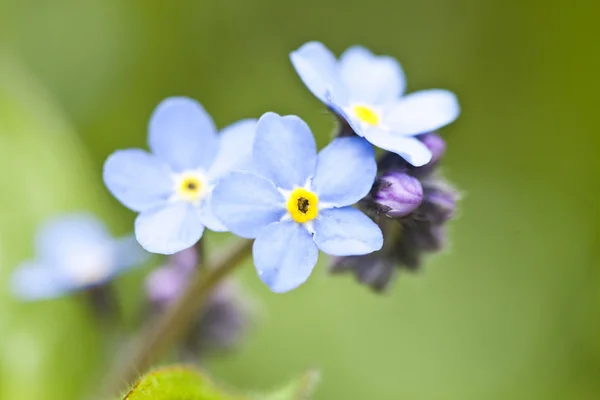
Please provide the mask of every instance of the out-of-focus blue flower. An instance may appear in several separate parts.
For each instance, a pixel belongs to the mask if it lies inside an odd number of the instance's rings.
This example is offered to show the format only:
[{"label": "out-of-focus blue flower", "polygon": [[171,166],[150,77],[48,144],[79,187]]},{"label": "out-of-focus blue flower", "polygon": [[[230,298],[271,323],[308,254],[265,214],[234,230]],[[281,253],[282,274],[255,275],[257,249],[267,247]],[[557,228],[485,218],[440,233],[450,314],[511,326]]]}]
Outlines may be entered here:
[{"label": "out-of-focus blue flower", "polygon": [[23,263],[16,269],[12,278],[12,290],[21,299],[32,300],[57,297],[72,291],[87,289],[104,283],[120,273],[145,261],[149,255],[139,245],[132,236],[116,239],[111,236],[102,222],[89,213],[76,213],[55,218],[44,224],[37,234],[35,242],[36,258]]},{"label": "out-of-focus blue flower", "polygon": [[250,156],[256,123],[253,119],[242,120],[227,127],[218,135],[213,121],[201,105],[192,99],[181,97],[173,97],[165,100],[156,108],[150,120],[148,142],[151,153],[138,149],[121,150],[114,153],[106,160],[104,167],[104,182],[112,194],[127,207],[139,213],[135,223],[135,235],[140,244],[151,253],[172,254],[193,246],[202,236],[205,226],[214,231],[225,231],[226,229],[211,211],[211,193],[216,182],[227,172],[235,168],[245,168]]},{"label": "out-of-focus blue flower", "polygon": [[452,122],[458,117],[460,110],[455,95],[445,90],[435,89],[421,91],[403,96],[406,84],[403,70],[396,60],[388,56],[376,56],[364,47],[356,46],[350,48],[343,53],[339,60],[321,42],[309,42],[290,54],[290,58],[301,79],[311,92],[341,118],[346,121],[357,135],[363,137],[376,146],[398,154],[414,166],[423,166],[431,160],[432,155],[428,148],[413,136],[430,132],[442,127]]},{"label": "out-of-focus blue flower", "polygon": [[383,241],[382,233],[375,223],[359,210],[351,207],[369,193],[375,178],[377,169],[372,146],[360,137],[337,138],[317,155],[315,140],[307,124],[296,116],[282,116],[272,113],[267,113],[259,119],[252,151],[254,172],[233,172],[222,179],[214,189],[213,204],[215,215],[234,233],[245,238],[256,238],[253,248],[254,262],[261,280],[275,292],[285,292],[295,288],[306,281],[317,261],[318,249],[330,255],[353,255],[366,254],[381,249]]}]

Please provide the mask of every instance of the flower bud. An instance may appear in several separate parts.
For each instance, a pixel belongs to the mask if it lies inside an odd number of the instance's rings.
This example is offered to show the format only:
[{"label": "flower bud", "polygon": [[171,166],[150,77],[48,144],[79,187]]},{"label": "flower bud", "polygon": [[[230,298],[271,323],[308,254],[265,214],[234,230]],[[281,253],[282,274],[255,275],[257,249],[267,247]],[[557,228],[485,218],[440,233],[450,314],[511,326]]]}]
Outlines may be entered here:
[{"label": "flower bud", "polygon": [[377,292],[382,292],[389,286],[399,270],[410,271],[418,271],[422,266],[425,254],[439,252],[446,246],[446,223],[455,216],[459,195],[455,189],[443,179],[426,175],[419,179],[401,172],[387,172],[379,179],[370,196],[360,205],[368,207],[367,211],[393,214],[390,199],[396,199],[394,188],[400,187],[405,190],[412,178],[417,180],[418,189],[411,191],[418,193],[416,205],[408,214],[396,211],[395,215],[403,215],[402,218],[387,218],[375,215],[374,220],[381,229],[384,237],[384,245],[381,250],[367,255],[335,258],[330,272],[334,274],[351,273],[359,283],[367,285]]},{"label": "flower bud", "polygon": [[397,273],[397,269],[393,260],[373,254],[363,256],[344,256],[335,258],[329,272],[333,274],[338,274],[348,272],[353,272],[357,281],[372,288],[376,292],[384,292],[388,287]]},{"label": "flower bud", "polygon": [[432,165],[438,162],[440,158],[444,155],[446,148],[446,143],[442,137],[435,133],[428,133],[420,136],[419,138],[424,145],[429,149],[432,155],[432,158],[428,165]]},{"label": "flower bud", "polygon": [[450,220],[455,216],[458,197],[457,191],[441,182],[431,182],[424,184],[424,191],[423,212],[427,219],[429,221],[435,224],[442,224]]},{"label": "flower bud", "polygon": [[383,175],[377,180],[374,191],[372,193],[372,198],[378,211],[387,215],[393,218],[400,218],[409,214],[419,207],[423,198],[423,189],[418,179],[402,172],[391,172]]},{"label": "flower bud", "polygon": [[211,294],[200,315],[192,324],[190,333],[181,344],[181,354],[183,359],[191,361],[201,359],[215,352],[221,352],[231,350],[240,344],[251,323],[251,317],[255,313],[253,299],[248,298],[235,281],[223,281]]},{"label": "flower bud", "polygon": [[[196,361],[215,351],[227,350],[235,346],[242,338],[250,321],[251,313],[252,299],[247,297],[234,282],[225,280],[215,287],[200,311],[193,318],[188,335],[183,338],[179,345],[179,354],[182,361]],[[181,296],[195,271],[199,255],[195,248],[190,248],[170,256],[166,264],[152,272],[146,280],[146,292],[150,307],[149,311],[155,314],[162,311]]]},{"label": "flower bud", "polygon": [[147,295],[152,304],[157,307],[163,307],[178,297],[186,287],[187,283],[197,264],[197,251],[193,248],[189,248],[175,254],[170,257],[168,263],[152,272],[145,281]]}]

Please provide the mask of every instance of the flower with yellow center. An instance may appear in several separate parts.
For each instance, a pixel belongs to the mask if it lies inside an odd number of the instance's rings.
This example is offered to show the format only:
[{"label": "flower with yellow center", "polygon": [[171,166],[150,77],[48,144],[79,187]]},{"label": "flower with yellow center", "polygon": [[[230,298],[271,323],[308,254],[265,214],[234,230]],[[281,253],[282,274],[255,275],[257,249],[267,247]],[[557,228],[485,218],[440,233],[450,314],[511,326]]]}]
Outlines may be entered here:
[{"label": "flower with yellow center", "polygon": [[252,171],[233,171],[217,182],[211,198],[216,217],[236,235],[254,239],[253,248],[254,265],[260,278],[272,291],[280,293],[294,289],[307,280],[317,262],[319,250],[333,256],[363,255],[382,249],[383,235],[377,224],[361,211],[352,207],[370,192],[377,173],[374,149],[366,140],[357,136],[337,138],[318,153],[313,135],[306,123],[296,116],[282,116],[267,112],[257,123]]},{"label": "flower with yellow center", "polygon": [[449,91],[438,89],[424,90],[405,95],[406,79],[400,64],[390,56],[374,54],[362,46],[353,46],[348,49],[338,58],[322,43],[313,41],[305,44],[290,54],[290,60],[303,82],[311,92],[342,120],[340,135],[345,136],[353,133],[364,138],[373,145],[384,150],[395,153],[415,167],[422,167],[432,160],[431,150],[420,141],[420,135],[435,131],[454,121],[460,113],[460,107],[455,95]]},{"label": "flower with yellow center", "polygon": [[107,188],[125,206],[139,214],[135,222],[135,236],[144,249],[150,252],[169,255],[191,247],[200,240],[206,228],[215,231],[228,231],[213,213],[211,203],[212,191],[218,180],[233,170],[247,168],[252,160],[252,152],[257,120],[249,119],[239,121],[217,132],[214,122],[203,106],[194,100],[183,97],[170,97],[161,102],[153,112],[148,125],[148,141],[150,152],[139,149],[118,150],[105,161],[103,176]]},{"label": "flower with yellow center", "polygon": [[200,201],[204,198],[208,191],[205,175],[198,171],[190,171],[172,176],[174,184],[175,196],[176,199],[189,202],[195,205],[199,205]]},{"label": "flower with yellow center", "polygon": [[315,219],[318,215],[318,198],[316,194],[304,188],[296,188],[291,193],[287,201],[287,209],[293,220],[299,223],[304,223]]}]

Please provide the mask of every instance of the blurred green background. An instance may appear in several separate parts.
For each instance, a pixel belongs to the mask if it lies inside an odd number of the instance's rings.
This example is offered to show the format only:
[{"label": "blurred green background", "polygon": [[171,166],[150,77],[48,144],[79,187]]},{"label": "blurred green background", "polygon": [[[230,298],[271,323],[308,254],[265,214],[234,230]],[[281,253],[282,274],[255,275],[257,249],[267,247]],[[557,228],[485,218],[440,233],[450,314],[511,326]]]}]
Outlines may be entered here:
[{"label": "blurred green background", "polygon": [[[259,323],[238,352],[210,361],[208,368],[216,378],[234,387],[254,389],[273,387],[311,366],[320,367],[323,378],[315,399],[441,400],[522,399],[599,399],[600,393],[600,134],[597,123],[600,87],[600,27],[597,23],[600,5],[596,0],[563,1],[449,0],[307,0],[296,2],[265,0],[160,1],[76,0],[0,0],[0,285],[0,400],[79,400],[92,390],[115,355],[104,326],[95,320],[82,296],[35,304],[19,304],[6,291],[9,274],[19,261],[32,256],[32,234],[45,217],[64,211],[91,209],[106,219],[115,234],[130,231],[134,217],[102,188],[101,169],[104,159],[116,148],[145,147],[147,118],[156,104],[167,95],[185,95],[199,99],[221,127],[244,117],[257,117],[267,111],[298,114],[310,124],[321,147],[327,142],[334,120],[303,86],[288,61],[288,53],[308,40],[321,40],[338,54],[352,44],[363,44],[376,52],[396,56],[407,72],[409,91],[439,86],[458,94],[463,110],[460,120],[440,132],[449,141],[444,173],[463,191],[460,216],[451,226],[451,249],[430,259],[424,271],[416,275],[403,274],[386,296],[377,296],[348,277],[327,277],[324,258],[307,284],[286,295],[273,295],[259,282],[250,264],[238,276],[263,307]],[[130,317],[141,294],[141,283],[149,268],[121,277],[116,284]]]}]

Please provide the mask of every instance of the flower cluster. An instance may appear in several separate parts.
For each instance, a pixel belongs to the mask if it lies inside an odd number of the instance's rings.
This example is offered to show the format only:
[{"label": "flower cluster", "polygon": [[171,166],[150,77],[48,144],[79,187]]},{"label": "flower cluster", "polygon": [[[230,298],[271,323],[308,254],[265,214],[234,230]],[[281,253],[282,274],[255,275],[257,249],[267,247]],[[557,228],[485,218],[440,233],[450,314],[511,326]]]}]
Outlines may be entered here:
[{"label": "flower cluster", "polygon": [[376,253],[360,257],[338,257],[331,268],[332,273],[353,272],[360,282],[368,285],[378,292],[386,289],[398,269],[416,270],[421,266],[423,254],[442,250],[446,241],[446,223],[455,216],[458,192],[440,176],[438,166],[445,149],[445,143],[441,137],[433,132],[420,137],[421,141],[428,147],[433,156],[432,161],[424,167],[418,168],[413,167],[400,157],[393,153],[386,153],[378,163],[380,173],[369,196],[363,199],[360,205],[378,224],[384,233],[387,241],[383,249]]},{"label": "flower cluster", "polygon": [[[321,43],[311,41],[290,54],[290,59],[299,76],[309,90],[331,110],[341,122],[337,137],[318,153],[311,129],[300,117],[267,112],[258,119],[244,119],[218,131],[211,117],[199,103],[187,97],[170,97],[161,102],[151,115],[148,130],[148,151],[141,149],[119,150],[109,156],[104,165],[103,177],[106,187],[122,204],[138,214],[134,225],[135,237],[143,249],[152,253],[174,255],[192,247],[200,240],[206,228],[220,232],[229,231],[244,238],[253,239],[253,259],[259,277],[273,292],[288,292],[307,280],[317,262],[319,250],[336,258],[333,272],[352,271],[364,282],[378,289],[385,288],[397,265],[416,269],[424,252],[442,248],[444,224],[454,215],[456,194],[439,176],[436,168],[445,148],[444,140],[432,132],[454,121],[459,116],[459,106],[455,96],[446,90],[427,90],[405,95],[405,76],[398,62],[391,57],[375,55],[363,47],[351,47],[338,59]],[[143,261],[130,240],[116,241],[108,236],[103,227],[89,216],[69,217],[42,230],[38,244],[39,259],[18,270],[14,279],[16,291],[23,297],[33,298],[54,296],[65,291],[96,286],[125,268]],[[161,279],[163,283],[155,284],[154,295],[169,289],[169,278]],[[155,276],[185,274],[184,267],[180,272],[162,272]],[[375,147],[383,149],[383,156],[377,161]]]},{"label": "flower cluster", "polygon": [[[366,257],[394,243],[378,216],[382,211],[392,219],[414,215],[427,201],[423,201],[423,186],[410,175],[381,175],[382,166],[377,164],[373,145],[388,151],[414,170],[430,168],[434,151],[423,135],[452,122],[459,115],[459,107],[454,94],[443,90],[428,90],[404,96],[405,79],[400,65],[391,57],[374,55],[362,47],[349,48],[338,61],[322,43],[310,42],[290,54],[292,64],[309,90],[342,120],[342,134],[318,153],[311,130],[297,115],[281,116],[268,111],[258,121],[248,120],[236,123],[217,134],[213,121],[199,103],[187,98],[168,98],[159,105],[150,119],[148,144],[151,152],[135,149],[118,151],[107,159],[104,169],[104,180],[109,190],[126,206],[139,214],[135,223],[135,235],[141,245],[150,252],[172,254],[193,246],[201,237],[205,228],[218,231],[230,231],[241,237],[254,239],[253,258],[259,277],[273,292],[284,292],[294,289],[307,280],[317,262],[319,250],[336,257]],[[398,186],[407,189],[400,209],[395,209],[393,194]],[[377,223],[354,205],[378,202],[377,212],[366,206]]]}]

